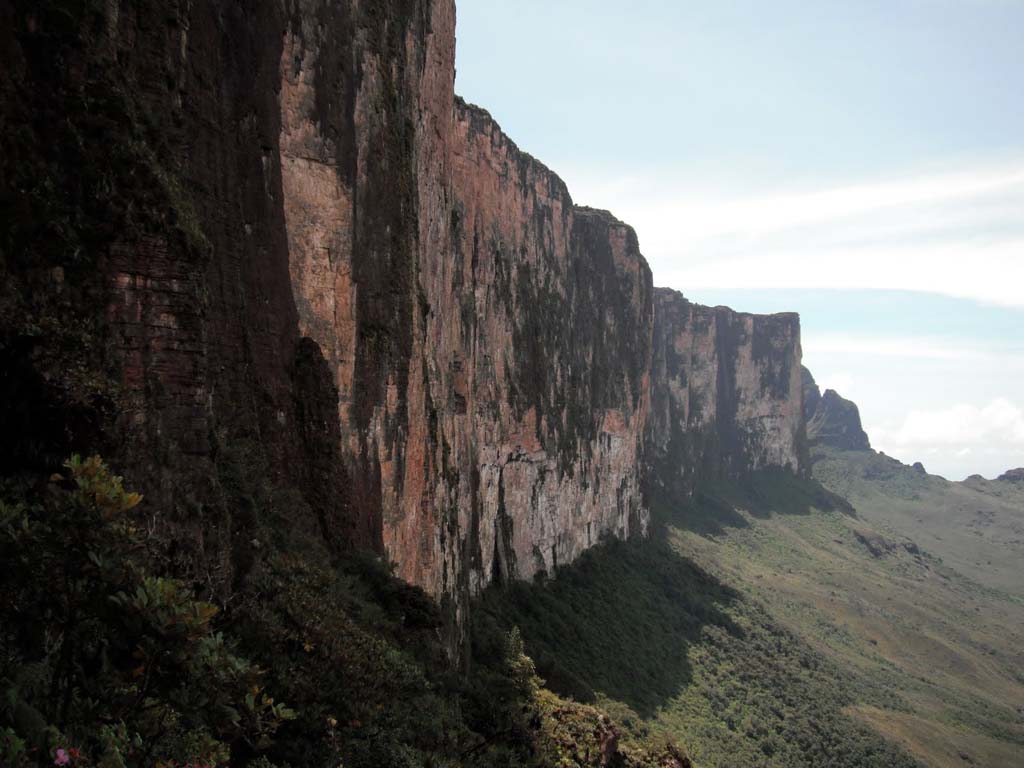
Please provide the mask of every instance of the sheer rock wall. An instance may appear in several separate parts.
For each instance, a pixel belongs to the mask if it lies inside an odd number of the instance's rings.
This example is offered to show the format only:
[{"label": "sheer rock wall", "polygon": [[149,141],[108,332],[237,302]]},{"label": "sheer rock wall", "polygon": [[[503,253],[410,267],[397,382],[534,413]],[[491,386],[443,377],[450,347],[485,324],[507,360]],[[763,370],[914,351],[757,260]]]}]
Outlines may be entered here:
[{"label": "sheer rock wall", "polygon": [[807,467],[807,444],[804,418],[799,318],[796,314],[758,315],[739,313],[725,307],[708,307],[692,303],[672,289],[655,290],[655,312],[652,411],[650,421],[648,458],[653,485],[688,494],[700,480],[736,478],[763,467],[787,467],[797,473]]},{"label": "sheer rock wall", "polygon": [[8,372],[4,417],[11,456],[42,464],[73,449],[104,451],[147,496],[153,530],[177,568],[227,596],[259,556],[266,531],[282,524],[323,536],[335,546],[368,546],[394,560],[400,575],[442,599],[457,627],[468,598],[489,583],[554,571],[606,536],[630,537],[646,531],[645,483],[690,486],[697,477],[736,474],[770,464],[802,469],[799,328],[795,316],[762,318],[692,305],[670,292],[656,291],[633,230],[606,212],[576,206],[558,176],[516,147],[486,112],[454,97],[455,11],[453,0],[222,2],[211,0],[106,0],[76,4],[1,0],[0,5],[0,203],[3,215],[0,355]]}]

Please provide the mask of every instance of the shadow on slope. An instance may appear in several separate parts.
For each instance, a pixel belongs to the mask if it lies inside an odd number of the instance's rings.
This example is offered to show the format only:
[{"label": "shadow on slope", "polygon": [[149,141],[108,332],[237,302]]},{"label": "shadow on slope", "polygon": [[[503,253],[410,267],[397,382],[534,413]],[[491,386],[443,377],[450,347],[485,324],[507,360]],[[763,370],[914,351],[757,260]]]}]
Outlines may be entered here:
[{"label": "shadow on slope", "polygon": [[583,555],[575,564],[559,570],[557,579],[492,589],[483,598],[473,626],[474,654],[489,659],[507,626],[519,625],[539,673],[556,692],[591,703],[597,691],[626,704],[643,717],[652,717],[658,707],[689,683],[693,674],[686,648],[699,641],[704,626],[712,625],[734,636],[743,634],[723,609],[739,595],[672,549],[663,532],[657,532],[646,542],[611,541]]},{"label": "shadow on slope", "polygon": [[608,708],[633,735],[645,739],[667,735],[685,742],[696,763],[712,768],[731,768],[738,765],[784,765],[790,768],[889,768],[914,766],[915,762],[866,726],[848,717],[849,708],[867,702],[890,710],[900,703],[866,690],[841,666],[833,663],[776,621],[763,604],[721,581],[681,550],[686,527],[707,530],[741,524],[750,527],[750,515],[806,514],[820,505],[849,507],[814,483],[765,473],[739,488],[722,487],[685,501],[663,498],[654,500],[651,536],[644,542],[607,542],[559,571],[556,579],[488,589],[473,614],[473,654],[484,662],[494,654],[508,628],[518,626],[540,674],[555,692]]},{"label": "shadow on slope", "polygon": [[890,712],[901,702],[861,682],[777,622],[765,604],[721,582],[715,574],[684,554],[685,527],[711,530],[740,524],[751,527],[751,516],[809,514],[812,509],[850,507],[812,481],[765,472],[740,486],[720,486],[682,504],[665,499],[655,502],[650,540],[643,542],[609,542],[559,570],[557,579],[487,590],[473,614],[473,654],[488,659],[508,629],[518,627],[541,676],[554,691],[587,702],[597,700],[635,736],[646,739],[667,736],[684,741],[695,763],[712,768],[731,768],[738,765],[782,765],[792,768],[911,768],[913,759],[847,713],[864,703]]},{"label": "shadow on slope", "polygon": [[625,703],[646,719],[693,680],[688,648],[699,643],[707,627],[742,640],[743,633],[731,617],[729,608],[741,595],[674,550],[670,540],[673,527],[711,536],[749,525],[740,509],[759,519],[775,514],[809,514],[813,508],[852,512],[852,506],[817,483],[778,470],[757,472],[738,485],[708,484],[685,502],[663,495],[652,499],[652,530],[647,542],[611,541],[586,553],[572,565],[558,570],[558,578],[531,584],[518,582],[485,593],[474,626],[474,655],[487,660],[493,656],[509,626],[519,625],[539,673],[554,691],[583,702],[593,702],[598,692]]},{"label": "shadow on slope", "polygon": [[741,512],[745,512],[757,519],[766,519],[774,515],[807,515],[815,511],[836,511],[855,516],[855,509],[846,499],[830,491],[813,479],[799,477],[778,469],[766,469],[753,473],[734,483],[714,481],[701,484],[691,499],[681,502],[661,493],[651,500],[652,511],[658,524],[675,526],[705,536],[719,536],[729,529],[747,528],[750,524]]}]

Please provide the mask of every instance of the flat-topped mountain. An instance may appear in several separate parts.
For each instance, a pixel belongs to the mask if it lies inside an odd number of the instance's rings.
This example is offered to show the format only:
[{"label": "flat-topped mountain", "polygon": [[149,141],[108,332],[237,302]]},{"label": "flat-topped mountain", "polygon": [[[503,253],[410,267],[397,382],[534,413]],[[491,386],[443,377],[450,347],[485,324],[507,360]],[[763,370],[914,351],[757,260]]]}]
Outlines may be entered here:
[{"label": "flat-topped mountain", "polygon": [[[1017,696],[1021,471],[953,485],[872,451],[855,404],[817,385],[803,365],[798,314],[758,315],[696,304],[655,282],[636,231],[609,212],[577,204],[557,173],[521,149],[485,110],[456,97],[454,0],[227,2],[215,0],[0,0],[0,576],[0,765],[221,766],[276,768],[467,766],[471,768],[691,768],[679,740],[707,767],[913,766],[917,754],[949,756],[961,737],[992,765],[1024,741],[1009,702]],[[994,616],[974,633],[973,626],[978,605]],[[924,678],[940,665],[946,689]]]}]

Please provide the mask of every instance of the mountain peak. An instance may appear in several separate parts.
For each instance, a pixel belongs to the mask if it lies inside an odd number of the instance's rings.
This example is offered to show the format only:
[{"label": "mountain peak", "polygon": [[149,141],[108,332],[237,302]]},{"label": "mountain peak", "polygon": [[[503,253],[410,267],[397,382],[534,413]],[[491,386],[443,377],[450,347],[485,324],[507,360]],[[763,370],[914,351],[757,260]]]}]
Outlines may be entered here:
[{"label": "mountain peak", "polygon": [[1009,470],[997,478],[998,481],[1010,482],[1020,484],[1024,484],[1024,468],[1017,468]]},{"label": "mountain peak", "polygon": [[804,410],[807,427],[807,435],[810,442],[846,450],[871,451],[870,441],[862,426],[859,410],[856,404],[842,397],[835,390],[827,389],[822,395],[810,371],[803,368],[804,388]]}]

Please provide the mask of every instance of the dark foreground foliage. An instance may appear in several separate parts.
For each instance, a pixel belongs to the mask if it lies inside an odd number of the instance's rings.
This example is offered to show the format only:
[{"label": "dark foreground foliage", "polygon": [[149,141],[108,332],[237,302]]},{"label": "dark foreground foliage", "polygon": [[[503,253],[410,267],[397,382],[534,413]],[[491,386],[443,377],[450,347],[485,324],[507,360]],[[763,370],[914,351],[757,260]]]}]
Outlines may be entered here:
[{"label": "dark foreground foliage", "polygon": [[140,497],[127,491],[101,460],[74,458],[53,478],[4,482],[0,521],[0,764],[7,768],[41,765],[97,766],[102,768],[230,766],[345,768],[437,766],[687,766],[688,760],[674,746],[652,751],[620,742],[620,728],[595,707],[564,700],[543,688],[517,632],[492,627],[467,673],[454,673],[442,644],[439,609],[421,592],[399,582],[374,558],[353,556],[334,561],[318,542],[277,532],[228,606],[215,606],[195,597],[201,587],[158,573]]}]

